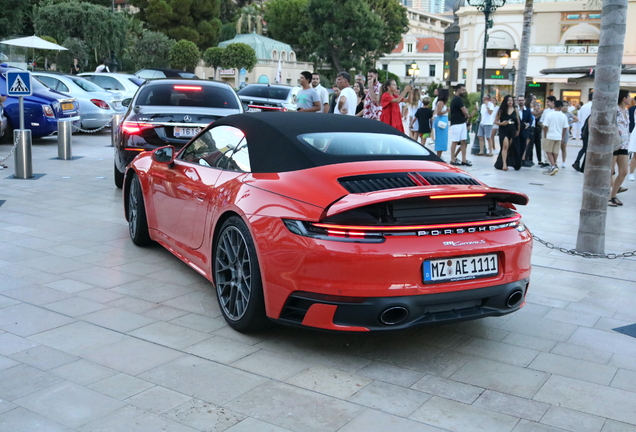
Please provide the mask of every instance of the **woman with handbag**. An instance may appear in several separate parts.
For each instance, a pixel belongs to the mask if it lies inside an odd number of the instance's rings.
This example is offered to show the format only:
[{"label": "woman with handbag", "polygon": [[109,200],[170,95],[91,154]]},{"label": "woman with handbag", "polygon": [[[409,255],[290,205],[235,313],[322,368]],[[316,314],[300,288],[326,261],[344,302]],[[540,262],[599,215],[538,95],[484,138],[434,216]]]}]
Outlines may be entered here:
[{"label": "woman with handbag", "polygon": [[437,103],[435,107],[435,115],[436,115],[434,123],[435,135],[435,150],[438,157],[441,157],[442,153],[448,149],[448,108],[446,104],[448,102],[449,92],[447,89],[440,89],[438,94]]},{"label": "woman with handbag", "polygon": [[627,109],[631,102],[631,97],[627,89],[621,89],[619,92],[617,112],[617,141],[614,148],[613,157],[613,162],[612,167],[617,166],[617,174],[611,183],[612,187],[608,206],[615,207],[624,205],[616,196],[624,180],[627,176],[628,170],[628,151],[630,138],[629,131],[629,121]]}]

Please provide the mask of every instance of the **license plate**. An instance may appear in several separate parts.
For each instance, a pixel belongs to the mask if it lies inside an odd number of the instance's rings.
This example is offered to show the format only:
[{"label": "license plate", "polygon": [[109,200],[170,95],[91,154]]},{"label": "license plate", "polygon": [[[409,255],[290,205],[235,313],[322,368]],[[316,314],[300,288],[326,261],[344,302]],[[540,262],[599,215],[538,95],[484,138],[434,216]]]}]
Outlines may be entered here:
[{"label": "license plate", "polygon": [[174,136],[177,137],[192,137],[196,135],[200,132],[201,128],[190,128],[178,127],[174,127]]},{"label": "license plate", "polygon": [[250,108],[246,111],[249,112],[260,112],[263,110],[260,108]]},{"label": "license plate", "polygon": [[424,261],[423,266],[424,283],[432,283],[456,281],[475,279],[497,275],[499,271],[497,254],[488,254],[456,258],[450,258]]},{"label": "license plate", "polygon": [[75,108],[73,103],[62,103],[61,106],[62,106],[62,110],[74,110],[74,108]]}]

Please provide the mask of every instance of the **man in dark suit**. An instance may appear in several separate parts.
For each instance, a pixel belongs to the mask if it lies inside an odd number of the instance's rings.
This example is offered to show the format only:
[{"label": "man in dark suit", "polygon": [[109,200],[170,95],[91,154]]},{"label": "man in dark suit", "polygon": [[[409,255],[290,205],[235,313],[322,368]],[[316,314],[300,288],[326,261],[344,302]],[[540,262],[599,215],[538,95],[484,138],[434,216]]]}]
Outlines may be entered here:
[{"label": "man in dark suit", "polygon": [[532,128],[533,118],[532,111],[530,107],[531,97],[528,98],[528,104],[526,98],[522,95],[518,95],[517,100],[518,110],[521,121],[519,136],[516,139],[517,143],[515,143],[518,150],[517,155],[522,160],[518,163],[522,166],[527,166],[524,161],[526,156],[525,153],[528,140],[531,136],[533,137]]}]

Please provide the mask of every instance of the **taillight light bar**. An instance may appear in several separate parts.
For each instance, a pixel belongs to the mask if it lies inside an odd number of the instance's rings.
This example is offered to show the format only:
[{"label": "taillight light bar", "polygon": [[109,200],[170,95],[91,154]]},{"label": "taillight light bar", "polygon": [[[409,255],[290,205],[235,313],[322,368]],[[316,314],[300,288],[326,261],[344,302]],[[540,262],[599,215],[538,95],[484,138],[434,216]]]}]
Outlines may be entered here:
[{"label": "taillight light bar", "polygon": [[483,193],[469,193],[465,194],[455,194],[437,195],[433,195],[429,196],[429,199],[442,199],[463,198],[470,198],[483,197],[487,194]]},{"label": "taillight light bar", "polygon": [[256,108],[270,110],[280,111],[284,112],[288,111],[286,107],[272,107],[256,105],[248,105],[249,108]]},{"label": "taillight light bar", "polygon": [[182,90],[197,91],[201,91],[202,89],[202,87],[201,86],[181,85],[176,85],[172,87],[176,90]]},{"label": "taillight light bar", "polygon": [[131,121],[124,121],[121,126],[122,131],[130,135],[139,135],[145,130],[151,129],[156,127],[156,125],[148,123],[142,123]]},{"label": "taillight light bar", "polygon": [[521,220],[521,215],[516,215],[508,218],[480,221],[456,223],[438,224],[416,225],[384,226],[356,226],[320,223],[311,223],[311,226],[328,230],[339,230],[359,232],[384,232],[407,231],[414,231],[432,229],[459,228],[467,227],[496,225],[512,223]]}]

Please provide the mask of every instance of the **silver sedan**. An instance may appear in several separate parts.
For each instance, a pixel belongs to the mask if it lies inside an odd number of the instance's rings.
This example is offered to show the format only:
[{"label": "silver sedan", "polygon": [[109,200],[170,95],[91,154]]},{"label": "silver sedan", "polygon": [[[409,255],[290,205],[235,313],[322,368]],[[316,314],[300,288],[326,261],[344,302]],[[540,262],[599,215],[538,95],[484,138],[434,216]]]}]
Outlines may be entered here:
[{"label": "silver sedan", "polygon": [[96,129],[108,124],[113,115],[125,112],[126,108],[122,104],[123,96],[116,92],[110,92],[83,78],[67,75],[62,75],[47,73],[36,72],[32,74],[40,81],[52,89],[76,98],[79,105],[79,111],[82,129]]},{"label": "silver sedan", "polygon": [[136,77],[135,75],[119,73],[106,73],[87,72],[77,75],[79,76],[85,78],[105,89],[111,91],[115,91],[122,94],[124,100],[129,98],[133,98],[139,87],[146,80]]}]

